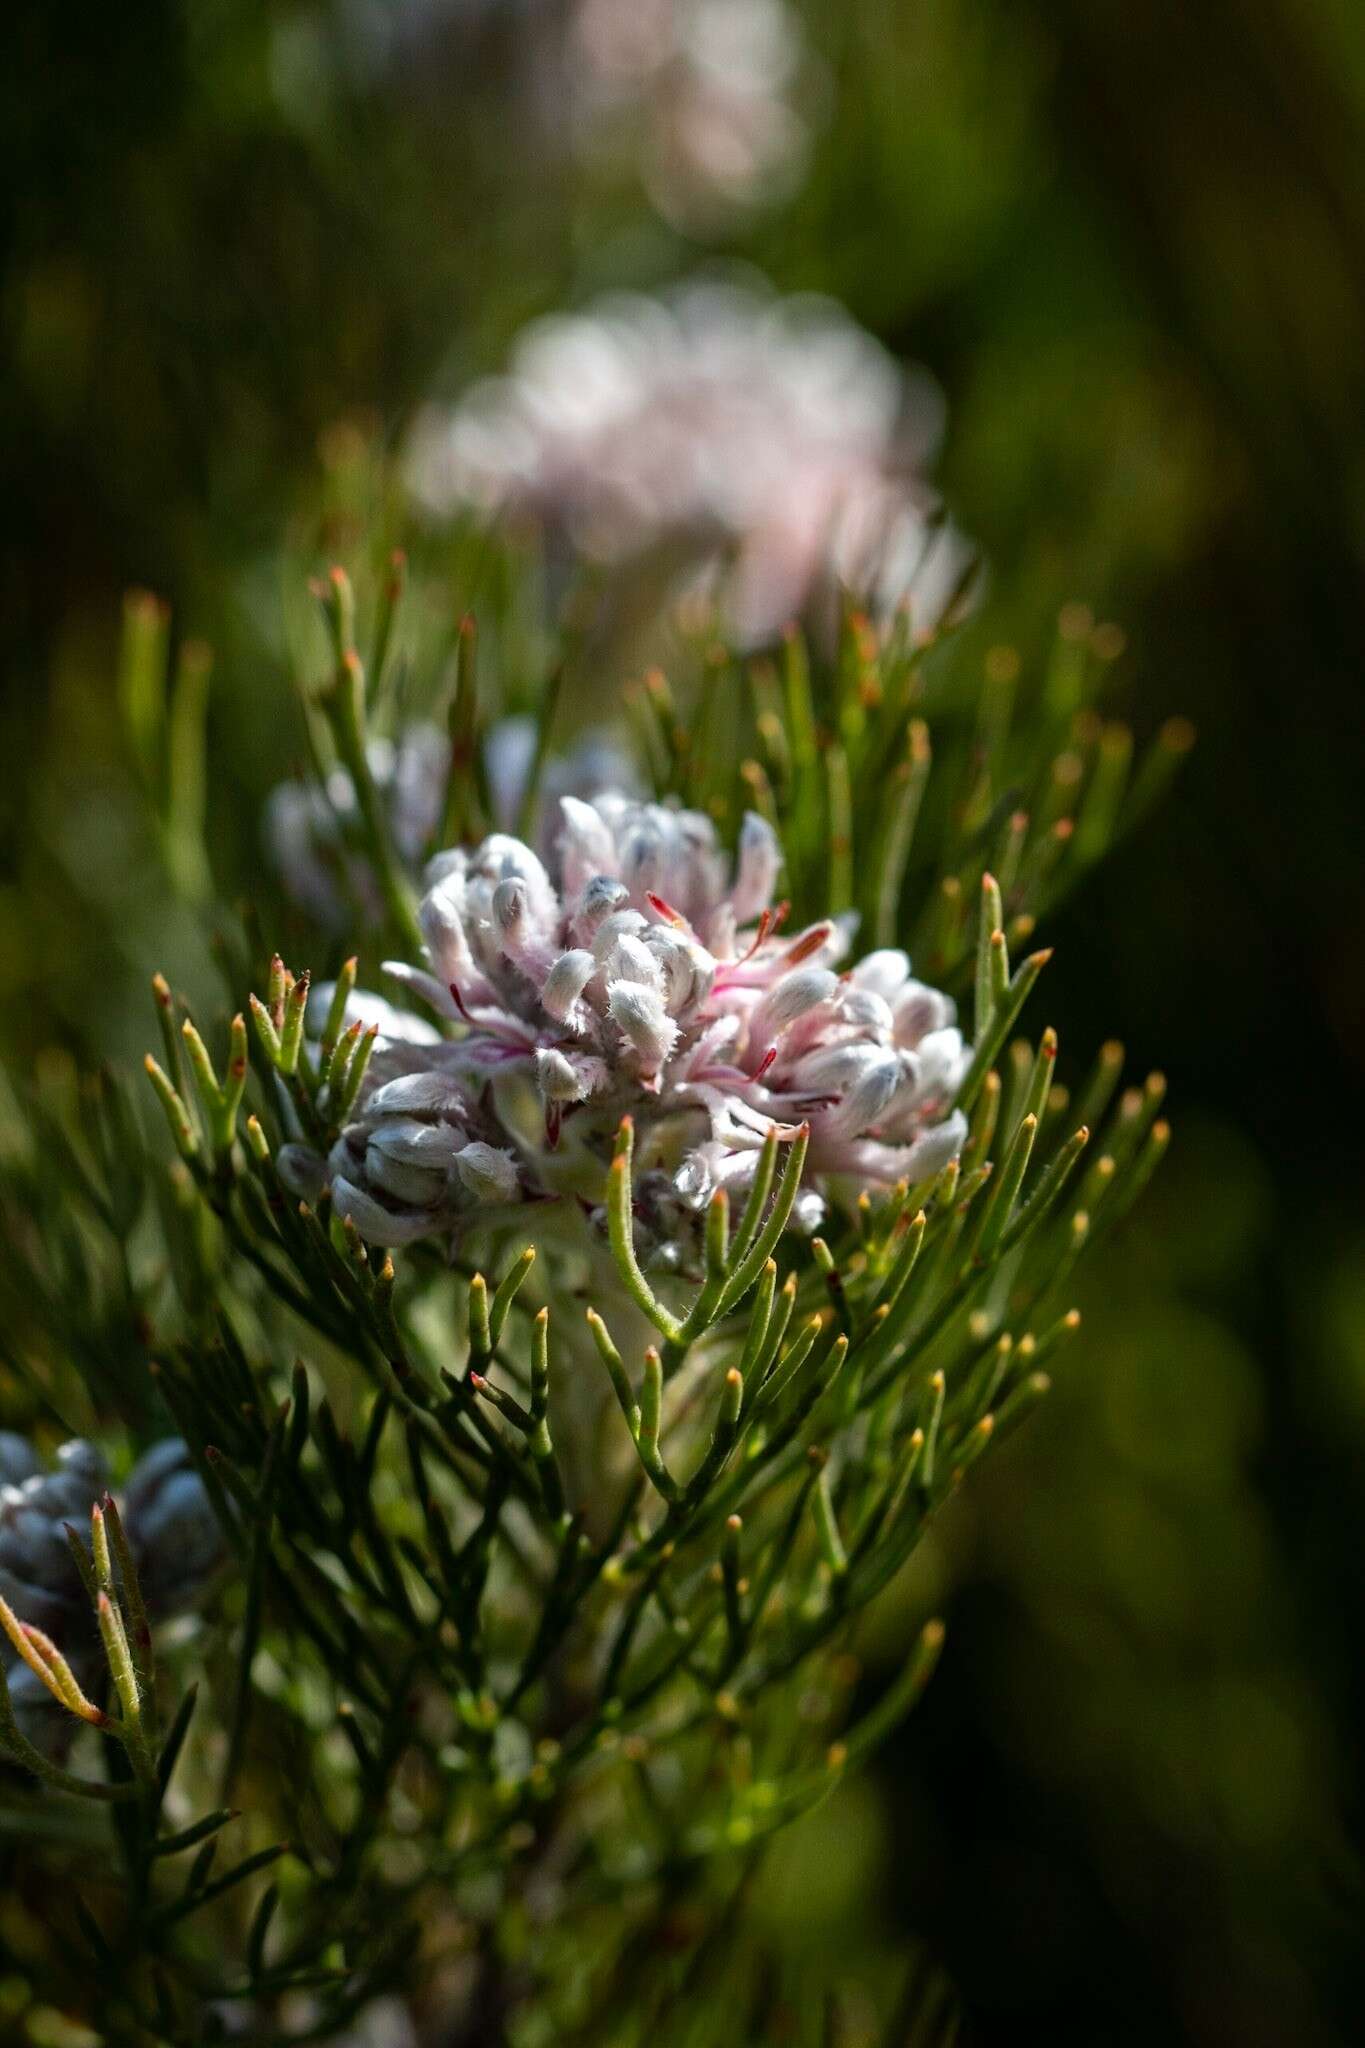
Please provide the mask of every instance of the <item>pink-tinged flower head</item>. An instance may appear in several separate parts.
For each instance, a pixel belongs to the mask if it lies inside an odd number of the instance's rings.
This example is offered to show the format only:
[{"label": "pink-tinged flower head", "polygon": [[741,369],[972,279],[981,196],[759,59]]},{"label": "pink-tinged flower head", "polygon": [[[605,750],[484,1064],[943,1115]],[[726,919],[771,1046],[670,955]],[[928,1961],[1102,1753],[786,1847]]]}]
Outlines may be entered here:
[{"label": "pink-tinged flower head", "polygon": [[846,968],[850,921],[831,918],[791,933],[775,896],[783,857],[774,831],[751,812],[730,858],[704,814],[608,793],[592,801],[562,798],[551,864],[507,833],[436,857],[421,907],[426,963],[387,962],[386,970],[445,1021],[452,1035],[424,1044],[385,1030],[357,1116],[328,1163],[335,1204],[371,1240],[389,1244],[453,1230],[474,1211],[556,1191],[595,1194],[622,1115],[635,1119],[637,1224],[666,1263],[690,1256],[697,1216],[718,1186],[743,1196],[767,1133],[811,1129],[801,1217],[813,1226],[828,1176],[846,1176],[857,1187],[930,1177],[961,1149],[965,1120],[951,1108],[969,1059],[949,998],[913,979],[905,953],[883,949]]},{"label": "pink-tinged flower head", "polygon": [[419,421],[410,454],[410,482],[417,500],[440,517],[462,507],[529,512],[571,553],[614,568],[653,554],[724,579],[729,623],[742,643],[760,643],[843,584],[884,614],[908,600],[916,628],[933,628],[952,601],[970,552],[942,518],[922,475],[942,428],[942,398],[924,373],[907,373],[834,302],[810,297],[774,298],[759,287],[702,278],[657,299],[616,293],[579,313],[545,318],[520,337],[508,375],[478,383],[452,411],[429,407]]},{"label": "pink-tinged flower head", "polygon": [[800,105],[813,75],[798,17],[785,0],[576,0],[570,12],[561,86],[580,145],[589,157],[637,156],[648,194],[665,218],[687,231],[709,233],[793,190],[806,160],[809,136]]}]

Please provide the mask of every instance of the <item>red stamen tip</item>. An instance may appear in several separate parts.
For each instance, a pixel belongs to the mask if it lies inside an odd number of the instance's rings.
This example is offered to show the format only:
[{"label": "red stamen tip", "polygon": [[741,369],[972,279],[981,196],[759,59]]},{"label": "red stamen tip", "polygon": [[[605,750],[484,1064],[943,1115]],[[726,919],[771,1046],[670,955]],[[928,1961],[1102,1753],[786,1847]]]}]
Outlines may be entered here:
[{"label": "red stamen tip", "polygon": [[785,956],[785,965],[793,966],[810,957],[826,943],[833,930],[832,923],[825,921],[812,927],[794,941]]}]

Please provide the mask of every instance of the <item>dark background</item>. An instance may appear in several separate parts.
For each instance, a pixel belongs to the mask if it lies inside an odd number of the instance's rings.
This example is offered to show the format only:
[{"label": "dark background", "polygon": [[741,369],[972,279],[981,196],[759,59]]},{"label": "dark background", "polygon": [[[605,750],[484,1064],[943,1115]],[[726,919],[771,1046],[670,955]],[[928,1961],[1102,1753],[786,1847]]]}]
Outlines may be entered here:
[{"label": "dark background", "polygon": [[990,1469],[905,1596],[949,1599],[950,1641],[939,1676],[887,1764],[879,1802],[840,1801],[784,1848],[773,1910],[837,1955],[850,1927],[923,1932],[957,1981],[976,2041],[1305,2044],[1358,2038],[1365,1402],[1365,1207],[1360,1176],[1364,992],[1361,661],[1365,540],[1365,15],[1347,0],[1217,0],[1136,8],[1109,0],[855,0],[806,12],[814,157],[793,198],[704,241],[660,220],[625,167],[579,164],[527,97],[528,6],[409,6],[382,63],[365,57],[356,7],[136,0],[121,10],[21,3],[7,15],[0,107],[0,591],[5,789],[0,821],[0,1029],[18,1073],[51,1043],[120,1050],[148,945],[175,943],[147,904],[109,933],[117,850],[101,843],[114,637],[122,589],[149,584],[218,649],[213,805],[225,872],[250,884],[255,842],[240,822],[271,775],[273,557],[285,536],[324,517],[354,441],[386,440],[423,392],[497,363],[526,316],[615,283],[658,284],[717,254],[744,256],[783,287],[830,290],[895,351],[929,364],[950,402],[941,480],[959,522],[985,549],[1000,637],[1035,645],[1061,602],[1081,596],[1127,630],[1117,695],[1139,727],[1187,713],[1201,738],[1173,798],[1055,920],[1050,1014],[1077,1055],[1120,1025],[1137,1064],[1167,1072],[1177,1144],[1145,1207],[1083,1299],[1090,1329],[1043,1420]]}]

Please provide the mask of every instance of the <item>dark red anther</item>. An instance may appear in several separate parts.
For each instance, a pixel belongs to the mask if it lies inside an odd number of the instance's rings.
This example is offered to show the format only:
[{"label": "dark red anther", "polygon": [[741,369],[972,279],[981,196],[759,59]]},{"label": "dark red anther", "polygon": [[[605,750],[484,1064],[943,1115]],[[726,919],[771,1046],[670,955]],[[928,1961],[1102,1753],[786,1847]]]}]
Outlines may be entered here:
[{"label": "dark red anther", "polygon": [[807,959],[820,950],[832,934],[833,926],[828,920],[812,927],[793,943],[784,957],[784,966],[792,967]]},{"label": "dark red anther", "polygon": [[762,946],[772,930],[774,921],[772,911],[766,908],[761,914],[754,939],[744,955],[734,965],[742,965],[755,956]]}]

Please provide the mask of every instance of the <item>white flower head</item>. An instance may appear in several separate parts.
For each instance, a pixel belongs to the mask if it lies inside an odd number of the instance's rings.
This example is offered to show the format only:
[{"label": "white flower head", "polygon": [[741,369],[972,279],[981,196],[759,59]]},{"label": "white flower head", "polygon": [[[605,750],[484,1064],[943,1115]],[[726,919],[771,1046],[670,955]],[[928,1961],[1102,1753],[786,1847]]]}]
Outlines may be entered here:
[{"label": "white flower head", "polygon": [[[667,1263],[690,1259],[705,1204],[719,1187],[743,1197],[768,1133],[789,1136],[804,1123],[810,1135],[799,1220],[815,1228],[831,1175],[865,1186],[928,1178],[960,1150],[966,1126],[952,1104],[970,1060],[948,998],[914,980],[905,953],[884,949],[844,972],[849,921],[829,918],[790,936],[773,901],[782,867],[777,835],[757,816],[745,819],[733,861],[702,814],[607,792],[596,799],[560,798],[548,862],[506,832],[433,863],[421,917],[427,963],[391,963],[391,970],[432,1004],[452,1034],[421,1043],[386,1035],[353,1115],[326,1164],[335,1206],[365,1237],[387,1245],[455,1233],[481,1211],[572,1187],[594,1200],[623,1114],[636,1123],[636,1223]],[[540,1145],[503,1119],[500,1083],[516,1078],[540,1102],[545,1130]],[[383,1017],[368,998],[355,997],[358,1015]]]},{"label": "white flower head", "polygon": [[[905,371],[834,302],[808,297],[777,299],[758,286],[702,278],[661,299],[616,294],[577,314],[550,317],[529,328],[517,347],[509,374],[477,384],[452,411],[426,410],[410,450],[409,480],[417,500],[439,517],[465,506],[529,510],[573,551],[597,563],[620,566],[654,550],[714,576],[733,564],[724,593],[732,627],[742,642],[762,642],[842,583],[884,614],[908,600],[916,628],[935,626],[956,589],[969,551],[938,514],[922,475],[941,434],[943,402],[928,376]],[[756,827],[736,882],[738,920],[746,922],[770,852]],[[640,871],[655,857],[647,824],[641,824]],[[593,862],[586,843],[574,856]]]}]

